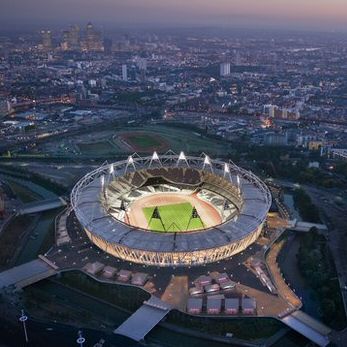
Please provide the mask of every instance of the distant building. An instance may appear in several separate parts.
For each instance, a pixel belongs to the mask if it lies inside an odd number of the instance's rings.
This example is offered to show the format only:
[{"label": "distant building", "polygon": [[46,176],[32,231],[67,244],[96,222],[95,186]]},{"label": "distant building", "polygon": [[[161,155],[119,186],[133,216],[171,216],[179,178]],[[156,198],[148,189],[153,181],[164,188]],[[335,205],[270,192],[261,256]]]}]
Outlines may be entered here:
[{"label": "distant building", "polygon": [[89,52],[99,52],[104,51],[103,40],[102,42],[101,34],[95,30],[93,25],[89,22],[87,25],[86,30],[86,35],[84,45],[84,49]]},{"label": "distant building", "polygon": [[308,144],[308,149],[311,151],[315,151],[320,150],[320,149],[323,145],[323,141],[317,140],[313,141],[310,141]]},{"label": "distant building", "polygon": [[50,30],[43,30],[40,32],[41,36],[42,48],[45,50],[51,50],[53,48],[52,39],[52,34]]},{"label": "distant building", "polygon": [[124,81],[128,81],[127,69],[127,65],[125,64],[123,64],[122,67],[122,80]]},{"label": "distant building", "polygon": [[264,135],[264,145],[271,146],[287,146],[288,144],[288,138],[287,133],[283,134],[273,133],[269,133]]},{"label": "distant building", "polygon": [[147,59],[145,58],[138,58],[136,64],[137,62],[137,67],[138,67],[140,71],[146,71],[147,69]]},{"label": "distant building", "polygon": [[283,108],[282,111],[282,117],[283,119],[287,119],[288,117],[288,110],[285,108]]},{"label": "distant building", "polygon": [[229,63],[221,63],[220,66],[220,76],[222,77],[229,76],[231,72],[231,64]]},{"label": "distant building", "polygon": [[74,25],[70,27],[70,29],[63,32],[63,39],[61,44],[61,48],[66,51],[76,51],[80,50],[81,47],[80,42],[80,28],[76,25]]},{"label": "distant building", "polygon": [[4,117],[12,111],[10,102],[5,99],[0,98],[0,119]]}]

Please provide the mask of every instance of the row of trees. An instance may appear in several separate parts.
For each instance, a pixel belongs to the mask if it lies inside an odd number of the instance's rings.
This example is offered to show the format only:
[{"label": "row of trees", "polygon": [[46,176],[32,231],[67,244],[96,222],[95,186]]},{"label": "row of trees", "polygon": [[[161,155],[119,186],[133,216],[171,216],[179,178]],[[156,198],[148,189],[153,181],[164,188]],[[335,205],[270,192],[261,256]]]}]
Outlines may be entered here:
[{"label": "row of trees", "polygon": [[321,223],[320,219],[319,212],[318,208],[312,203],[311,199],[307,193],[302,189],[296,189],[294,192],[293,197],[295,206],[298,210],[301,216],[305,221],[313,223]]},{"label": "row of trees", "polygon": [[323,236],[319,234],[317,228],[312,228],[310,232],[302,235],[300,242],[300,247],[297,256],[299,270],[316,295],[320,304],[320,309],[323,321],[332,326],[338,329],[343,327],[345,323],[344,307],[343,304],[339,284],[336,276],[336,272],[327,244],[326,240]]}]

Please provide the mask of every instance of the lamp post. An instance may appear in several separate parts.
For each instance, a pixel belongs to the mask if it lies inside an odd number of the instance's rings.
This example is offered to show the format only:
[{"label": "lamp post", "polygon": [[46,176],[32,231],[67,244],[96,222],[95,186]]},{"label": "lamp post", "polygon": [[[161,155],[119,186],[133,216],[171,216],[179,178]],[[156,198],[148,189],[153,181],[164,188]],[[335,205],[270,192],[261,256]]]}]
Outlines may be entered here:
[{"label": "lamp post", "polygon": [[78,337],[76,341],[78,345],[79,344],[80,347],[83,347],[83,345],[86,340],[82,335],[82,331],[78,331]]},{"label": "lamp post", "polygon": [[19,319],[19,320],[23,325],[23,327],[25,338],[26,343],[28,343],[28,336],[26,326],[26,322],[28,318],[25,314],[23,308],[21,311],[21,315]]}]

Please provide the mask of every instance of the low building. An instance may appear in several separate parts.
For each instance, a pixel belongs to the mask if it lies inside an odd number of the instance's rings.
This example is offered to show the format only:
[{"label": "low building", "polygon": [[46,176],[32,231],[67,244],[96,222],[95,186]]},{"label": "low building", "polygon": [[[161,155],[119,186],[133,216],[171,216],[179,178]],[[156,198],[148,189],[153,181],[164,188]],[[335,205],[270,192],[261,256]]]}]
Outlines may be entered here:
[{"label": "low building", "polygon": [[109,279],[110,278],[115,277],[113,276],[117,273],[117,269],[111,266],[105,266],[103,270],[102,276]]},{"label": "low building", "polygon": [[219,284],[209,284],[211,285],[206,285],[205,288],[206,293],[210,293],[219,291],[220,289],[220,288]]},{"label": "low building", "polygon": [[203,300],[202,298],[188,298],[187,305],[187,312],[190,314],[199,314],[202,312]]},{"label": "low building", "polygon": [[197,286],[204,286],[208,285],[212,283],[212,278],[209,276],[203,275],[199,277],[198,277],[195,282]]},{"label": "low building", "polygon": [[227,273],[212,272],[213,273],[210,273],[211,278],[216,282],[220,284],[220,283],[225,282],[230,280],[229,275],[228,277]]},{"label": "low building", "polygon": [[220,283],[220,289],[222,290],[226,290],[234,288],[236,285],[237,284],[233,281],[230,280]]},{"label": "low building", "polygon": [[131,276],[131,271],[125,270],[120,270],[118,274],[118,278],[117,276],[118,281],[123,282],[128,282],[130,280]]},{"label": "low building", "polygon": [[84,268],[85,271],[90,274],[95,275],[101,271],[104,267],[104,264],[103,264],[99,262],[95,262],[93,263],[87,263]]},{"label": "low building", "polygon": [[235,315],[239,313],[239,307],[240,305],[239,298],[228,298],[226,299],[225,300],[225,312],[226,314]]},{"label": "low building", "polygon": [[249,315],[256,314],[256,300],[257,299],[253,298],[244,297],[243,299],[242,297],[241,303],[242,313],[245,314]]},{"label": "low building", "polygon": [[216,296],[214,298],[213,296],[207,298],[207,313],[210,314],[220,314],[221,312],[222,303],[222,299]]},{"label": "low building", "polygon": [[193,287],[189,289],[189,294],[192,295],[199,295],[203,293],[204,291],[202,287]]},{"label": "low building", "polygon": [[133,274],[132,273],[131,284],[141,286],[145,285],[146,281],[147,283],[148,277],[149,277],[147,273],[142,273],[138,272]]}]

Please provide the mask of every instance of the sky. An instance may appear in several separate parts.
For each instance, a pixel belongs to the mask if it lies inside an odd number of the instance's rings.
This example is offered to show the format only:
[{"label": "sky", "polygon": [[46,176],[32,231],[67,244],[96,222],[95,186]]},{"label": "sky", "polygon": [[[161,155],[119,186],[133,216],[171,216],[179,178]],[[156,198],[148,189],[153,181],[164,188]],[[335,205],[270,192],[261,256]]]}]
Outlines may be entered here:
[{"label": "sky", "polygon": [[347,31],[347,0],[0,0],[0,28],[9,30],[21,28],[58,26],[74,23],[80,24],[89,21],[111,28],[124,27],[132,27],[136,28],[147,27],[212,27],[269,28],[304,29],[323,31]]}]

